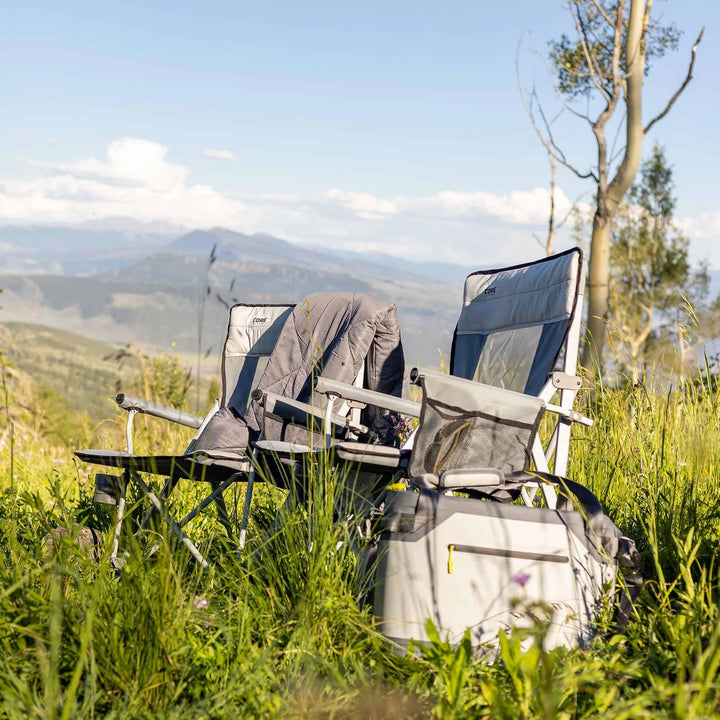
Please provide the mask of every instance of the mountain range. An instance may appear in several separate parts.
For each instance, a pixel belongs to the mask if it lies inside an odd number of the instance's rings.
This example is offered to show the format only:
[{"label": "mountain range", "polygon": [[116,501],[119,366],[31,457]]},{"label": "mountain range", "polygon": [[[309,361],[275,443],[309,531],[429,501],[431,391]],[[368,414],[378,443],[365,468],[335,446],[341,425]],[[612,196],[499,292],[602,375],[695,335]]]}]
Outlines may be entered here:
[{"label": "mountain range", "polygon": [[162,350],[218,355],[226,329],[227,306],[235,302],[293,302],[314,291],[365,291],[397,303],[408,363],[439,364],[438,350],[448,357],[451,334],[460,308],[463,278],[474,268],[438,263],[419,263],[386,254],[353,253],[296,244],[265,234],[247,235],[222,228],[186,231],[178,227],[114,218],[74,227],[52,226],[0,226],[0,322],[17,321],[44,324],[115,344],[134,342]]}]

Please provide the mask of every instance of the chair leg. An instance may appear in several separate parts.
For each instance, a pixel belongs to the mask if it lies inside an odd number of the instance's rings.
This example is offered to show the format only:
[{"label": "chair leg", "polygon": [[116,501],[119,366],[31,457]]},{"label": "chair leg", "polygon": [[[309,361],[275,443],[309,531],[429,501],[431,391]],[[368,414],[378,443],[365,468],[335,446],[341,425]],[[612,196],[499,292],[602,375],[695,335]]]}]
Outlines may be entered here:
[{"label": "chair leg", "polygon": [[116,520],[113,535],[113,541],[110,559],[111,566],[116,569],[120,569],[121,564],[118,560],[119,542],[124,515],[126,490],[128,484],[130,473],[127,468],[118,480],[119,487]]},{"label": "chair leg", "polygon": [[[213,490],[217,492],[217,494],[213,493],[213,500],[215,503],[219,522],[222,524],[226,531],[230,540],[233,540],[233,529],[222,492],[224,491],[225,487],[220,490],[221,485],[216,482],[211,483]],[[222,485],[227,485],[226,483]]]},{"label": "chair leg", "polygon": [[181,528],[195,518],[197,514],[203,510],[213,502],[216,502],[218,497],[222,497],[222,493],[237,481],[237,477],[242,473],[238,473],[229,478],[222,483],[216,483],[212,486],[214,487],[213,492],[194,508],[181,520],[177,523]]},{"label": "chair leg", "polygon": [[[171,493],[179,482],[179,478],[168,477],[158,496],[160,500],[165,500]],[[139,526],[140,531],[148,528],[151,520],[158,510],[152,505],[151,507],[145,515]]]},{"label": "chair leg", "polygon": [[249,474],[247,484],[243,509],[243,514],[240,528],[237,554],[239,555],[245,547],[246,541],[247,530],[254,486],[255,474],[255,469],[254,465]]},{"label": "chair leg", "polygon": [[170,529],[182,542],[186,547],[190,553],[200,564],[206,571],[209,567],[209,564],[196,547],[182,530],[181,526],[172,518],[157,496],[139,475],[135,477],[142,491],[149,499],[163,519],[168,525]]}]

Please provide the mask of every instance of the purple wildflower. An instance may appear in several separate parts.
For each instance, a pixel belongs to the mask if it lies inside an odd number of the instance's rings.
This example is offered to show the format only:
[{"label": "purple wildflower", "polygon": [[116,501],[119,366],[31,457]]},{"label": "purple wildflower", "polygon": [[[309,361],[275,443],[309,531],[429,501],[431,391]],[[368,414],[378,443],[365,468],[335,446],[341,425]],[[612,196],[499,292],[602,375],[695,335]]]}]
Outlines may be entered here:
[{"label": "purple wildflower", "polygon": [[530,578],[530,574],[526,573],[522,571],[519,571],[512,576],[511,581],[517,584],[522,587],[524,587]]}]

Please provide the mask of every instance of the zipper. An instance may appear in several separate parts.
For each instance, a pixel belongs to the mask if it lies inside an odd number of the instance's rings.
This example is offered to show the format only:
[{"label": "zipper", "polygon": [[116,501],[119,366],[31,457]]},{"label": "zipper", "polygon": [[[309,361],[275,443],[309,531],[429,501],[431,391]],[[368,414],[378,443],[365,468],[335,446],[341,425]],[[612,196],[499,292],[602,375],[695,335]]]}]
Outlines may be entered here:
[{"label": "zipper", "polygon": [[448,574],[453,574],[454,570],[454,564],[453,553],[457,552],[507,558],[559,563],[569,563],[569,559],[567,556],[548,553],[538,553],[476,546],[459,544],[448,544]]}]

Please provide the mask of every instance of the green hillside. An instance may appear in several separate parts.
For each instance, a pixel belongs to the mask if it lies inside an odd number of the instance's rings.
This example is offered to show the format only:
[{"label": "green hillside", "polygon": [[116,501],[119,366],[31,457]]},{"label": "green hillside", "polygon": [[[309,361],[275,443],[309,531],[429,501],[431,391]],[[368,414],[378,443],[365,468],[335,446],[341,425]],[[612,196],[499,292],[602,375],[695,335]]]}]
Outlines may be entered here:
[{"label": "green hillside", "polygon": [[25,323],[10,322],[0,325],[0,345],[9,361],[39,384],[47,386],[65,398],[70,408],[77,411],[86,411],[93,421],[106,418],[115,412],[114,397],[120,385],[138,372],[139,364],[135,358],[125,358],[122,363],[110,358],[118,349],[104,343],[86,338],[78,334],[44,326]]}]

